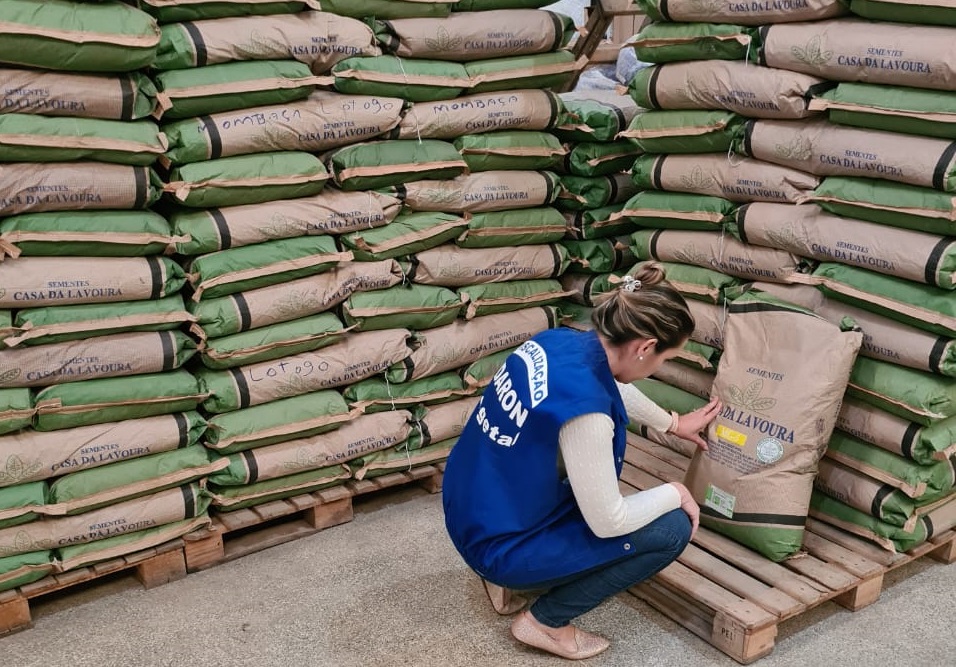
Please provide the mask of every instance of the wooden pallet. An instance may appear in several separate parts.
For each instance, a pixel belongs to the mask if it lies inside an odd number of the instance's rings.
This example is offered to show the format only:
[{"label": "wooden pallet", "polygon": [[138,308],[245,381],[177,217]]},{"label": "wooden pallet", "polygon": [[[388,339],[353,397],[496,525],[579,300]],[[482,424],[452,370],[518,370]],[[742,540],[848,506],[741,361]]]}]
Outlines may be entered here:
[{"label": "wooden pallet", "polygon": [[[581,33],[572,45],[571,50],[577,58],[586,57],[590,64],[616,61],[618,52],[624,46],[624,42],[637,32],[647,22],[647,18],[639,8],[630,0],[592,0],[587,15],[587,19]],[[579,71],[566,85],[560,88],[559,93],[573,90],[581,74]],[[609,43],[604,39],[610,27],[613,40]]]},{"label": "wooden pallet", "polygon": [[[677,561],[651,579],[635,587],[630,592],[742,664],[748,664],[772,652],[779,624],[831,600],[853,612],[876,602],[881,593],[885,573],[926,555],[947,564],[956,561],[956,531],[946,532],[904,554],[893,554],[870,542],[822,522],[809,519],[801,553],[778,564],[713,531],[702,527]],[[631,436],[622,477],[622,489],[629,493],[673,481],[682,481],[689,458],[638,437]]]},{"label": "wooden pallet", "polygon": [[420,466],[404,472],[392,473],[366,480],[350,480],[343,485],[266,503],[251,508],[213,515],[212,526],[184,536],[186,568],[189,572],[194,572],[312,534],[331,527],[349,522],[353,517],[353,500],[357,497],[390,488],[415,484],[432,494],[441,490],[444,462],[436,464]]},{"label": "wooden pallet", "polygon": [[135,576],[147,590],[163,584],[181,579],[187,575],[182,539],[175,539],[162,545],[63,573],[51,575],[32,583],[0,593],[0,636],[30,628],[33,624],[30,608],[30,600],[55,593],[69,593],[81,585],[99,581],[109,575],[132,569]]}]

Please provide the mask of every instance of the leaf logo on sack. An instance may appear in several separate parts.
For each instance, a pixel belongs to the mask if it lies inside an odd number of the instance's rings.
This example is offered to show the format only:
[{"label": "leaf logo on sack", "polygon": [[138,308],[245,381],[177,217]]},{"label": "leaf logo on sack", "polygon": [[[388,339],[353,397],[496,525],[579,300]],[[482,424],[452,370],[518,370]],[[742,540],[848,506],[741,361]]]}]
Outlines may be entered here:
[{"label": "leaf logo on sack", "polygon": [[798,61],[811,66],[819,66],[827,64],[832,57],[833,51],[823,51],[821,45],[822,39],[822,35],[816,35],[808,41],[804,49],[797,46],[791,47],[791,55]]},{"label": "leaf logo on sack", "polygon": [[687,76],[685,79],[685,84],[683,88],[678,87],[676,90],[676,95],[682,97],[688,101],[692,101],[709,98],[704,88],[698,84],[696,80],[691,76]]},{"label": "leaf logo on sack", "polygon": [[0,288],[0,299],[3,299],[5,296],[7,292],[5,288]]},{"label": "leaf logo on sack", "polygon": [[462,37],[452,37],[445,28],[440,27],[437,32],[436,39],[430,39],[426,38],[425,42],[428,49],[434,52],[443,52],[452,53],[459,50],[463,41]]},{"label": "leaf logo on sack", "polygon": [[774,144],[774,151],[775,155],[781,158],[801,161],[805,161],[810,159],[812,155],[812,146],[811,142],[807,137],[801,136],[796,136],[787,144]]},{"label": "leaf logo on sack", "polygon": [[681,185],[688,190],[695,192],[705,191],[712,187],[715,183],[714,177],[705,174],[700,166],[696,166],[689,176],[683,174],[680,178]]},{"label": "leaf logo on sack", "polygon": [[763,388],[763,379],[757,379],[753,381],[743,390],[735,385],[728,385],[728,391],[730,402],[740,407],[756,413],[762,414],[776,406],[776,399],[760,396]]},{"label": "leaf logo on sack", "polygon": [[692,0],[691,5],[695,12],[701,14],[714,14],[719,12],[723,8],[724,4],[723,0]]},{"label": "leaf logo on sack", "polygon": [[0,545],[0,557],[45,550],[53,548],[53,544],[52,540],[34,540],[26,530],[20,530],[16,535],[10,546],[4,546]]},{"label": "leaf logo on sack", "polygon": [[39,459],[28,462],[23,461],[18,455],[11,455],[6,462],[5,468],[0,471],[0,485],[7,486],[17,484],[36,475],[44,466]]},{"label": "leaf logo on sack", "polygon": [[0,385],[7,383],[12,382],[18,378],[21,374],[21,369],[12,369],[5,371],[0,371]]},{"label": "leaf logo on sack", "polygon": [[264,236],[271,239],[280,239],[289,238],[300,235],[296,232],[304,227],[303,221],[293,217],[280,214],[274,214],[270,220],[270,224],[264,225],[260,229]]},{"label": "leaf logo on sack", "polygon": [[242,60],[253,60],[258,59],[264,56],[276,55],[290,50],[290,46],[275,38],[271,38],[264,36],[258,31],[253,30],[250,34],[249,41],[245,44],[235,46],[236,52]]},{"label": "leaf logo on sack", "polygon": [[683,248],[674,252],[674,256],[676,260],[682,263],[705,267],[709,265],[709,258],[706,254],[702,253],[692,244],[688,244]]},{"label": "leaf logo on sack", "polygon": [[422,195],[424,199],[433,204],[450,204],[455,203],[462,199],[463,194],[460,187],[454,186],[448,187],[442,186],[422,190]]},{"label": "leaf logo on sack", "polygon": [[766,232],[767,238],[775,247],[782,249],[788,249],[797,244],[802,244],[809,245],[809,239],[803,234],[798,234],[795,227],[792,223],[786,223],[778,230],[769,230]]}]

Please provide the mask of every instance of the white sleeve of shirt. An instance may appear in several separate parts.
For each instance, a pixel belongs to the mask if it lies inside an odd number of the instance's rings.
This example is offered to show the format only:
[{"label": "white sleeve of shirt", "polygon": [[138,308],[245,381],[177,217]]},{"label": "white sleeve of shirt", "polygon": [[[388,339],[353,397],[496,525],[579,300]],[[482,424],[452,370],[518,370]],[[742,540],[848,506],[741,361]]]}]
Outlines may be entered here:
[{"label": "white sleeve of shirt", "polygon": [[618,382],[617,385],[624,403],[628,417],[633,421],[646,425],[660,432],[666,432],[670,426],[672,419],[670,413],[659,406],[646,396],[636,387],[632,384],[626,384]]},{"label": "white sleeve of shirt", "polygon": [[680,494],[672,484],[666,484],[625,497],[620,493],[613,454],[614,423],[609,416],[599,413],[588,413],[570,420],[563,425],[559,433],[559,445],[564,464],[575,499],[589,528],[599,537],[606,538],[628,534],[648,524],[670,511],[680,507]]}]

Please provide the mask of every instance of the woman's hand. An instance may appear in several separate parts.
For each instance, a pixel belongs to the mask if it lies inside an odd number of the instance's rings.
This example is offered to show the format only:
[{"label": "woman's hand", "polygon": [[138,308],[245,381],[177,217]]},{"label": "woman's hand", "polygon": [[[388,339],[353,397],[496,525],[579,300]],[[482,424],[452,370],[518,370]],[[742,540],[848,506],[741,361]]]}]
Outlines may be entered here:
[{"label": "woman's hand", "polygon": [[672,432],[677,436],[694,443],[703,450],[707,451],[708,447],[706,440],[700,435],[719,413],[722,406],[719,400],[715,397],[706,405],[694,411],[679,416],[676,428]]},{"label": "woman's hand", "polygon": [[691,520],[692,526],[691,538],[693,538],[697,531],[699,526],[699,518],[700,510],[698,505],[687,488],[683,484],[675,482],[671,484],[679,491],[681,502],[680,509],[684,511]]}]

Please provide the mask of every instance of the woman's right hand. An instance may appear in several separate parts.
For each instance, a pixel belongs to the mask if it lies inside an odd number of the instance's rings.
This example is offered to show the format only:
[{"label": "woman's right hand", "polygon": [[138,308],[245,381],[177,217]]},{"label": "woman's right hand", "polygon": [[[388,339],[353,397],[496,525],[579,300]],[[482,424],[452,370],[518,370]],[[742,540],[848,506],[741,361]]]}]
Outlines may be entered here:
[{"label": "woman's right hand", "polygon": [[691,539],[696,533],[699,526],[699,520],[700,510],[698,505],[687,488],[683,484],[674,482],[671,484],[679,491],[681,503],[680,508],[686,513],[692,522],[692,526]]}]

